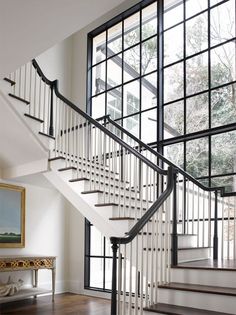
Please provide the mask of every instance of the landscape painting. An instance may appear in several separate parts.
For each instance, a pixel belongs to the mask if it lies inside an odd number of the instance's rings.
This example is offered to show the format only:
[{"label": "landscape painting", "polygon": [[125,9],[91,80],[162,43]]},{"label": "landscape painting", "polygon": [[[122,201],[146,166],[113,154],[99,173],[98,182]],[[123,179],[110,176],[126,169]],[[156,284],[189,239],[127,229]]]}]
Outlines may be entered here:
[{"label": "landscape painting", "polygon": [[25,246],[25,188],[18,186],[3,184],[0,183],[0,248],[21,248]]}]

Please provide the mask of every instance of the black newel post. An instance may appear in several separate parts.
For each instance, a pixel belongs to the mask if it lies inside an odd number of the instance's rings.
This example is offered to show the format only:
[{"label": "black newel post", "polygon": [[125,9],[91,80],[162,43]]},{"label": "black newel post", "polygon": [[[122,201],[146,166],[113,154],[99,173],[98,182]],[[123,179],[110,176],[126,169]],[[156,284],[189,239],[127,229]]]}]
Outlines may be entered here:
[{"label": "black newel post", "polygon": [[111,239],[112,245],[113,257],[112,274],[112,286],[111,303],[111,315],[117,315],[117,302],[116,298],[117,292],[117,255],[118,245],[116,240]]},{"label": "black newel post", "polygon": [[177,175],[175,172],[174,176],[174,180],[173,195],[173,222],[172,241],[172,265],[175,266],[178,264],[178,244],[177,225],[177,200],[176,183]]},{"label": "black newel post", "polygon": [[215,206],[214,223],[214,229],[213,246],[213,259],[216,260],[218,259],[218,206],[217,189],[215,192]]},{"label": "black newel post", "polygon": [[52,82],[50,86],[51,92],[50,108],[50,120],[49,131],[49,135],[52,136],[54,135],[53,117],[53,84]]}]

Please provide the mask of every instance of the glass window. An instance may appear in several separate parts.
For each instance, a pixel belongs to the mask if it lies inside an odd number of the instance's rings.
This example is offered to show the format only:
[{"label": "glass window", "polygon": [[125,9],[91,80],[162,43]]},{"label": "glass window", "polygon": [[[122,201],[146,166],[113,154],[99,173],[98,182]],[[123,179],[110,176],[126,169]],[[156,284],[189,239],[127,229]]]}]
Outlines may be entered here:
[{"label": "glass window", "polygon": [[139,134],[140,120],[140,115],[138,114],[139,115],[134,115],[123,119],[123,127],[132,134],[136,137],[139,138]]},{"label": "glass window", "polygon": [[164,1],[164,29],[166,29],[182,21],[183,21],[183,11],[184,13],[183,1],[178,1],[177,5],[176,2],[176,0],[170,0],[168,1]]},{"label": "glass window", "polygon": [[211,25],[210,29],[211,43],[212,46],[216,45],[234,37],[235,37],[235,0],[230,0],[218,6],[217,6],[210,11],[211,15]]},{"label": "glass window", "polygon": [[107,114],[109,114],[111,115],[111,119],[115,120],[120,118],[122,114],[122,103],[121,92],[121,88],[116,88],[118,89],[113,89],[108,92],[107,95]]},{"label": "glass window", "polygon": [[212,87],[213,87],[230,82],[235,80],[235,69],[236,65],[235,58],[235,41],[233,41],[226,44],[211,50],[211,83]]},{"label": "glass window", "polygon": [[186,3],[186,16],[187,18],[192,16],[206,9],[207,9],[208,5],[208,0],[187,0]]},{"label": "glass window", "polygon": [[124,85],[123,91],[124,109],[124,116],[127,116],[135,113],[139,111],[140,109],[140,95],[139,91],[140,85],[139,80],[137,80],[130,83]]},{"label": "glass window", "polygon": [[118,85],[121,85],[122,81],[122,65],[121,67],[122,61],[122,56],[120,55],[116,55],[116,56],[112,58],[107,61],[107,87],[108,89],[112,87],[114,87]]},{"label": "glass window", "polygon": [[104,32],[93,38],[93,56],[92,61],[93,59],[93,64],[100,62],[106,58],[106,32]]},{"label": "glass window", "polygon": [[[181,24],[169,30],[164,33],[164,64],[166,65],[171,63],[182,59],[183,57],[183,46],[184,48],[183,41],[184,36],[183,31],[183,24]],[[174,46],[173,43],[173,38],[174,40]]]},{"label": "glass window", "polygon": [[135,14],[124,20],[124,48],[127,48],[136,44],[140,41],[140,14],[139,12]]},{"label": "glass window", "polygon": [[212,136],[211,142],[212,142],[211,158],[212,162],[212,175],[221,174],[225,174],[235,172],[236,174],[236,131],[231,131],[233,132],[229,132]]},{"label": "glass window", "polygon": [[118,53],[121,52],[122,48],[122,23],[119,23],[114,26],[108,29],[108,35],[107,48],[107,52],[108,56],[113,56],[113,55]]},{"label": "glass window", "polygon": [[93,96],[92,103],[92,114],[93,118],[97,118],[101,117],[105,115],[105,93],[102,94],[98,96],[94,97]]},{"label": "glass window", "polygon": [[208,48],[208,13],[206,12],[196,17],[191,19],[186,22],[186,52],[187,56],[190,55],[197,53],[207,48]]},{"label": "glass window", "polygon": [[183,97],[184,93],[184,89],[183,68],[183,63],[181,62],[169,67],[165,68],[164,73],[164,103],[165,103],[176,100]]},{"label": "glass window", "polygon": [[141,113],[141,140],[146,143],[149,143],[156,142],[157,138],[157,110],[155,109]]},{"label": "glass window", "polygon": [[157,69],[157,37],[155,37],[145,41],[142,45],[142,54],[141,58],[142,62],[142,74],[146,74],[153,71]]},{"label": "glass window", "polygon": [[154,3],[148,6],[142,10],[142,40],[143,40],[157,33],[157,2],[154,2]]},{"label": "glass window", "polygon": [[158,106],[157,105],[157,74],[156,72],[142,78],[141,82],[142,86],[141,88],[142,88],[141,94],[142,96],[142,110]]},{"label": "glass window", "polygon": [[216,127],[225,125],[236,122],[236,86],[235,84],[231,84],[218,89],[213,90],[211,94],[211,121],[212,127]]},{"label": "glass window", "polygon": [[124,52],[124,80],[125,82],[133,79],[138,77],[140,74],[140,45],[138,45],[134,47],[129,49]]},{"label": "glass window", "polygon": [[195,132],[209,128],[209,120],[208,118],[209,116],[208,111],[209,113],[208,104],[209,104],[208,97],[208,93],[204,93],[204,94],[197,95],[186,99],[186,134],[190,133]]},{"label": "glass window", "polygon": [[187,141],[186,144],[186,170],[195,177],[199,177],[206,176],[208,175],[209,161],[208,154],[209,150],[208,145],[208,139],[206,138],[200,138],[195,140]]},{"label": "glass window", "polygon": [[98,94],[105,90],[106,79],[105,78],[106,68],[106,64],[107,63],[103,62],[102,63],[94,67],[93,68],[92,75],[93,79],[92,86],[92,91],[93,95]]},{"label": "glass window", "polygon": [[164,147],[164,155],[171,161],[176,165],[182,168],[184,167],[184,145],[182,142],[180,143],[169,145]]},{"label": "glass window", "polygon": [[182,101],[178,101],[180,102],[173,103],[164,107],[164,139],[181,136],[183,134],[184,130],[184,102]]}]

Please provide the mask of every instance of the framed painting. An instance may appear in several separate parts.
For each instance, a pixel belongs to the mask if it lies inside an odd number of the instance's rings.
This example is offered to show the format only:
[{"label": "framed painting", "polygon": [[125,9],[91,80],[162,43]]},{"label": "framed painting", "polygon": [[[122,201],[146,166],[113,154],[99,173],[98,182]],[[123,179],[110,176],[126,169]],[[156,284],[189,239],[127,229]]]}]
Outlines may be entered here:
[{"label": "framed painting", "polygon": [[25,188],[23,187],[11,185],[0,183],[0,248],[21,248],[25,247]]}]

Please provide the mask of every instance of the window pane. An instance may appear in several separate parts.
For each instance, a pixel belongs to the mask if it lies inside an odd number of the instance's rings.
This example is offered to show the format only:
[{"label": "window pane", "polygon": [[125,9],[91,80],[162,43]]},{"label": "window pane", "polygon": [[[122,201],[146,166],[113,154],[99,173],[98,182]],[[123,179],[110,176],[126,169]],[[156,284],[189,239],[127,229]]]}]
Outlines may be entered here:
[{"label": "window pane", "polygon": [[122,48],[122,23],[119,23],[114,26],[108,29],[108,35],[107,52],[108,56],[111,56],[120,52],[121,52]]},{"label": "window pane", "polygon": [[184,103],[185,102],[181,101],[179,102],[173,103],[164,107],[164,139],[175,137],[177,137],[183,134],[184,130]]},{"label": "window pane", "polygon": [[[183,30],[183,24],[180,25],[169,30],[164,33],[164,64],[166,65],[179,60],[183,58],[183,35],[184,37]],[[173,43],[173,38],[174,40],[174,46]]]},{"label": "window pane", "polygon": [[141,82],[142,84],[142,110],[157,106],[157,74],[156,72],[154,73],[143,77]]},{"label": "window pane", "polygon": [[124,104],[124,116],[130,115],[135,113],[139,111],[140,109],[140,95],[139,90],[140,86],[139,85],[139,80],[135,81],[134,81],[125,85],[124,86],[123,94]]},{"label": "window pane", "polygon": [[210,30],[211,38],[211,44],[212,46],[218,44],[234,37],[235,37],[235,0],[232,0],[216,7],[211,10],[211,26]]},{"label": "window pane", "polygon": [[124,80],[125,82],[133,79],[139,76],[140,74],[140,45],[138,45],[124,52]]},{"label": "window pane", "polygon": [[195,132],[209,128],[209,122],[208,115],[209,117],[208,102],[208,93],[204,93],[204,94],[199,95],[189,98],[187,98],[186,103],[186,132],[188,133]]},{"label": "window pane", "polygon": [[117,88],[119,89],[114,89],[109,91],[107,94],[107,114],[109,114],[111,115],[111,119],[115,120],[121,117],[121,108],[122,104],[121,99],[121,88]]},{"label": "window pane", "polygon": [[105,62],[102,62],[102,63],[94,67],[93,66],[92,75],[92,94],[94,95],[100,93],[105,90],[105,72],[106,66]]},{"label": "window pane", "polygon": [[157,2],[154,2],[154,3],[148,6],[142,10],[142,40],[143,40],[157,33]]},{"label": "window pane", "polygon": [[208,14],[204,13],[186,22],[186,50],[187,56],[190,55],[197,53],[207,48],[208,48]]},{"label": "window pane", "polygon": [[139,12],[124,20],[124,48],[127,48],[134,45],[140,41],[140,14]]},{"label": "window pane", "polygon": [[234,41],[214,49],[211,52],[211,85],[214,87],[225,83],[230,82],[235,80],[235,69],[236,65],[235,60],[235,43]]},{"label": "window pane", "polygon": [[213,136],[212,137],[212,175],[221,174],[236,172],[236,131],[231,131],[233,132],[229,132]]},{"label": "window pane", "polygon": [[123,126],[124,128],[135,136],[139,138],[139,124],[140,114],[136,115],[123,119]]},{"label": "window pane", "polygon": [[151,143],[156,141],[157,139],[157,111],[156,109],[152,109],[154,110],[147,111],[141,114],[141,140],[146,143]]},{"label": "window pane", "polygon": [[176,165],[179,167],[183,168],[184,164],[184,147],[183,143],[178,143],[176,144],[175,144],[167,146],[164,147],[164,153],[165,157],[171,161]]},{"label": "window pane", "polygon": [[105,289],[110,290],[111,290],[112,278],[112,259],[108,259],[108,257],[105,261]]},{"label": "window pane", "polygon": [[186,142],[186,170],[195,177],[207,176],[208,174],[208,139],[206,138],[202,138],[198,139],[189,141]]},{"label": "window pane", "polygon": [[104,251],[104,238],[100,231],[94,226],[92,225],[90,228],[91,233],[90,238],[91,236],[90,243],[90,255],[95,256],[99,256],[103,255]]},{"label": "window pane", "polygon": [[99,288],[103,288],[103,258],[90,258],[90,286],[93,287]]},{"label": "window pane", "polygon": [[208,5],[208,0],[189,0],[187,1],[186,2],[186,18],[187,18],[196,14],[199,12],[203,11],[203,10],[207,9]]},{"label": "window pane", "polygon": [[183,21],[183,1],[179,1],[177,5],[176,4],[176,0],[170,0],[168,1],[164,1],[164,29],[166,29],[182,21]]},{"label": "window pane", "polygon": [[101,117],[105,115],[105,93],[104,93],[100,95],[92,98],[92,117],[96,119],[97,118]]},{"label": "window pane", "polygon": [[121,84],[122,82],[122,55],[120,54],[121,55],[116,55],[116,56],[112,58],[107,61],[107,88],[115,87],[116,86]]},{"label": "window pane", "polygon": [[104,32],[93,38],[93,64],[95,64],[105,59],[106,57],[106,32]]},{"label": "window pane", "polygon": [[221,187],[221,186],[225,187],[225,191],[230,193],[231,192],[235,192],[236,190],[236,176],[224,176],[220,177],[212,178],[211,182],[211,186],[214,187]]},{"label": "window pane", "polygon": [[145,74],[152,71],[156,70],[157,66],[157,37],[155,37],[146,41],[142,44],[142,74]]},{"label": "window pane", "polygon": [[200,92],[207,89],[208,87],[208,53],[204,53],[199,55],[198,55],[186,61],[186,89],[187,95],[196,94],[194,93]]},{"label": "window pane", "polygon": [[212,91],[211,96],[211,111],[212,127],[216,127],[218,126],[225,125],[236,122],[236,97],[235,99],[236,91],[236,85],[232,84]]},{"label": "window pane", "polygon": [[175,65],[165,68],[164,73],[164,103],[178,99],[183,97],[183,64],[182,62]]}]

